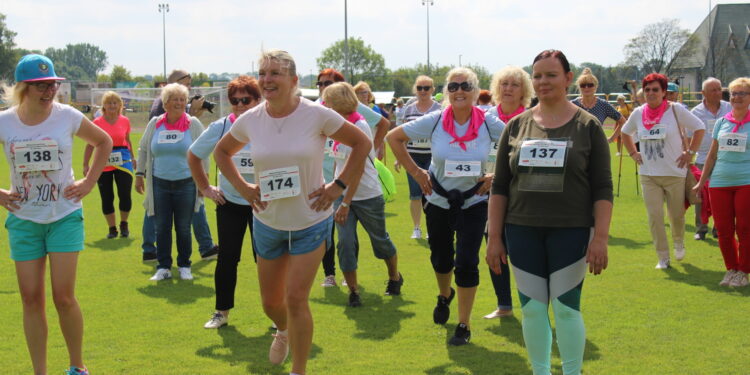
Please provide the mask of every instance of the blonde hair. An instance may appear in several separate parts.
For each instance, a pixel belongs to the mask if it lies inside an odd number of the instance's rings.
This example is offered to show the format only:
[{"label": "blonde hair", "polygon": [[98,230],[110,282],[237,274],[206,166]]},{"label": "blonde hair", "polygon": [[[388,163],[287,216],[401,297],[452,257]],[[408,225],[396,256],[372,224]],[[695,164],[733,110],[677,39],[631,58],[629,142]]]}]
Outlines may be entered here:
[{"label": "blonde hair", "polygon": [[520,68],[513,66],[506,66],[495,73],[492,78],[490,88],[494,102],[500,105],[502,93],[501,83],[506,80],[513,80],[520,83],[522,92],[521,103],[525,108],[529,107],[533,96],[533,89],[531,79],[529,73]]},{"label": "blonde hair", "polygon": [[3,82],[0,88],[3,92],[2,99],[11,106],[17,106],[21,104],[26,97],[29,84],[26,82],[18,82],[14,85],[8,85]]},{"label": "blonde hair", "polygon": [[578,86],[579,93],[580,91],[580,84],[583,83],[587,83],[591,82],[594,83],[595,88],[597,88],[599,84],[599,82],[597,78],[593,74],[590,68],[586,67],[581,73],[577,79],[576,82],[576,86]]},{"label": "blonde hair", "polygon": [[258,61],[259,67],[263,65],[271,60],[277,61],[283,68],[287,70],[288,74],[296,77],[296,64],[292,56],[286,51],[281,50],[277,49],[272,49],[270,50],[262,51],[260,57]]},{"label": "blonde hair", "polygon": [[168,102],[170,98],[180,95],[184,96],[187,100],[189,94],[188,89],[184,86],[178,83],[172,83],[163,87],[161,93],[161,98],[163,106]]},{"label": "blonde hair", "polygon": [[729,91],[731,92],[735,87],[739,86],[743,86],[749,89],[750,89],[750,78],[746,77],[741,77],[732,81],[728,86]]},{"label": "blonde hair", "polygon": [[365,90],[369,91],[368,92],[368,96],[367,103],[363,103],[369,106],[370,102],[374,102],[374,97],[372,93],[372,91],[368,83],[367,83],[363,81],[359,81],[354,85],[353,89],[356,95],[356,91]]},{"label": "blonde hair", "polygon": [[112,100],[118,103],[118,108],[117,115],[122,114],[123,106],[123,101],[122,99],[116,92],[112,91],[108,91],[103,94],[101,101],[101,104],[102,112],[105,112],[106,108],[105,105],[108,101]]},{"label": "blonde hair", "polygon": [[445,84],[443,88],[443,105],[444,107],[450,104],[449,99],[449,95],[448,86],[453,78],[460,76],[464,77],[468,83],[472,85],[471,99],[470,100],[472,104],[476,102],[480,92],[479,83],[478,77],[474,71],[468,68],[462,67],[457,67],[450,70],[446,75]]},{"label": "blonde hair", "polygon": [[323,91],[322,98],[326,105],[343,116],[346,116],[356,111],[359,103],[358,99],[355,93],[355,89],[347,82],[338,82],[329,86]]},{"label": "blonde hair", "polygon": [[434,82],[432,78],[428,76],[424,75],[421,75],[416,78],[414,83],[412,87],[412,92],[415,96],[417,93],[417,82],[422,81],[429,81],[434,91]]}]

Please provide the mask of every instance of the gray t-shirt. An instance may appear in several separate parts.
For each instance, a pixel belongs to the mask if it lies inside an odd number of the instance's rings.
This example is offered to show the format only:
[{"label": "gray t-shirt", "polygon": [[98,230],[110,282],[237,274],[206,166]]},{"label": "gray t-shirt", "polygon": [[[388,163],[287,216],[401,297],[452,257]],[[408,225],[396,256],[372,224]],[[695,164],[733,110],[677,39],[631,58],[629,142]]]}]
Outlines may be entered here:
[{"label": "gray t-shirt", "polygon": [[[705,107],[705,102],[702,102],[690,111],[691,113],[700,119],[705,125],[706,134],[705,133],[697,153],[695,164],[706,164],[705,163],[709,149],[713,139],[710,135],[713,133],[713,129],[716,122],[732,110],[731,103],[722,100],[720,103],[719,109],[716,116]],[[687,135],[692,136],[692,131]]]},{"label": "gray t-shirt", "polygon": [[[427,111],[421,112],[417,107],[417,102],[405,106],[401,113],[401,122],[404,124],[417,119],[429,113],[436,111],[441,111],[441,105],[434,101]],[[429,139],[421,139],[417,140],[413,140],[407,143],[407,149],[409,153],[418,154],[425,154],[429,155],[431,152],[430,147],[431,147]]]}]

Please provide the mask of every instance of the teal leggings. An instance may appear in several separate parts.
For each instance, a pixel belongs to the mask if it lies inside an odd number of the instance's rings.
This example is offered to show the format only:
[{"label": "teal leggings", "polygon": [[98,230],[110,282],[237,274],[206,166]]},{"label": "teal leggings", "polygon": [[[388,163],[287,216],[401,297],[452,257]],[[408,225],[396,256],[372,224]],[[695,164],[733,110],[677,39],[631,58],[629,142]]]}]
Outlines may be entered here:
[{"label": "teal leggings", "polygon": [[505,229],[507,249],[511,259],[522,308],[523,320],[522,325],[524,339],[534,375],[549,375],[551,366],[552,331],[548,312],[551,301],[556,325],[557,341],[562,363],[563,375],[581,375],[585,341],[585,329],[580,308],[581,291],[586,270],[585,256],[590,236],[590,228],[565,228],[535,227],[506,224]]}]

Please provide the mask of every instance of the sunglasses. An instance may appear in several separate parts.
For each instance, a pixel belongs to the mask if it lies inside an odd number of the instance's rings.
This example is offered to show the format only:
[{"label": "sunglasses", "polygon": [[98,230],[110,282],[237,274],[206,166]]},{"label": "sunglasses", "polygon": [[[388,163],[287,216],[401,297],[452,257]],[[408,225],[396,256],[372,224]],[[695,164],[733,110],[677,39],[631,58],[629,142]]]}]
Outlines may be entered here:
[{"label": "sunglasses", "polygon": [[750,92],[742,91],[737,91],[729,93],[732,98],[733,97],[743,98],[749,95],[750,95]]},{"label": "sunglasses", "polygon": [[452,82],[448,84],[447,88],[450,93],[458,91],[459,87],[462,91],[466,92],[469,92],[473,90],[473,85],[467,82],[462,82],[460,83],[456,82]]},{"label": "sunglasses", "polygon": [[61,83],[62,82],[56,81],[51,83],[47,82],[29,82],[28,84],[35,87],[39,92],[44,92],[48,90],[51,87],[55,90],[60,87]]},{"label": "sunglasses", "polygon": [[581,88],[591,88],[595,87],[595,84],[593,83],[582,83],[578,86]]},{"label": "sunglasses", "polygon": [[335,81],[328,80],[323,82],[319,81],[316,84],[317,87],[327,87],[333,84],[334,82]]},{"label": "sunglasses", "polygon": [[432,88],[432,86],[416,86],[416,90],[419,91],[430,91]]},{"label": "sunglasses", "polygon": [[643,92],[645,93],[652,92],[660,92],[661,90],[661,88],[659,87],[657,88],[643,88]]},{"label": "sunglasses", "polygon": [[231,97],[233,98],[229,98],[229,103],[230,101],[231,105],[237,105],[240,103],[242,103],[244,105],[248,105],[252,100],[252,98],[250,97],[245,97],[237,98]]}]

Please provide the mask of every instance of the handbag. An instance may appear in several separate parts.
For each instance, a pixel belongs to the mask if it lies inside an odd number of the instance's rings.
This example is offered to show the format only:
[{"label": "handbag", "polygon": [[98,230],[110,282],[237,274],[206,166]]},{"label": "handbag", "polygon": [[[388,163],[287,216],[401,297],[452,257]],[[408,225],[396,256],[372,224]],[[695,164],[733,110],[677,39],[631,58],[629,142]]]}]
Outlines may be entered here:
[{"label": "handbag", "polygon": [[[687,170],[685,178],[685,198],[688,203],[692,205],[700,204],[702,201],[700,195],[695,193],[692,188],[698,183],[692,171],[693,166],[690,162],[686,167]],[[688,148],[686,142],[686,135],[684,129],[680,123],[674,107],[674,104],[670,104],[676,122],[679,130],[681,141],[683,151],[687,152]]]}]

